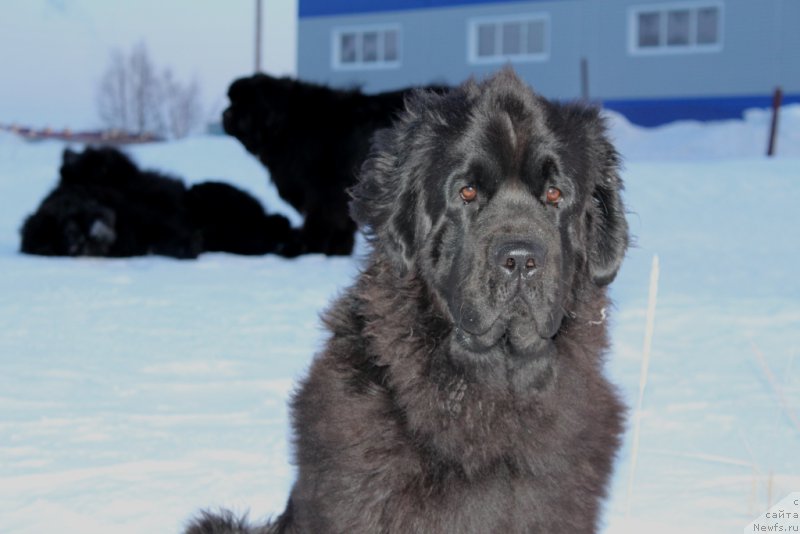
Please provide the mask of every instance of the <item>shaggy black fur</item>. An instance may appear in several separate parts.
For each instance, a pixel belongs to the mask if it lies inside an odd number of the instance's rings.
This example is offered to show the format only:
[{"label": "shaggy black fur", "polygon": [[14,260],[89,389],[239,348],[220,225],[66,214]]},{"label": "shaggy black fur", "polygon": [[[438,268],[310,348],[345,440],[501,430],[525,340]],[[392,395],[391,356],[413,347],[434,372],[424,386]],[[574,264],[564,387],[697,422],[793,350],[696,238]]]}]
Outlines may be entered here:
[{"label": "shaggy black fur", "polygon": [[64,151],[58,186],[45,198],[35,213],[28,217],[22,228],[21,251],[30,254],[64,256],[103,256],[120,257],[155,254],[184,258],[194,258],[203,251],[223,251],[244,254],[284,253],[291,256],[298,247],[296,232],[290,228],[288,220],[278,215],[268,216],[255,198],[229,185],[216,182],[195,185],[187,191],[182,181],[157,172],[140,170],[125,154],[111,147],[86,148],[80,153],[68,149]]},{"label": "shaggy black fur", "polygon": [[186,188],[180,180],[153,172],[139,170],[125,154],[111,147],[86,148],[81,154],[68,149],[63,154],[59,184],[43,201],[35,213],[28,217],[22,228],[21,252],[46,255],[126,257],[153,253],[181,258],[195,258],[202,250],[202,238],[189,222],[185,202]]},{"label": "shaggy black fur", "polygon": [[193,186],[188,190],[186,198],[191,224],[201,232],[204,251],[222,251],[247,255],[259,255],[269,253],[275,253],[286,256],[295,256],[300,253],[299,232],[291,227],[287,218],[276,214],[268,215],[260,203],[252,196],[228,184],[220,182],[204,182]]},{"label": "shaggy black fur", "polygon": [[[236,80],[229,89],[230,106],[223,112],[223,125],[226,132],[235,137],[267,167],[280,195],[306,218],[301,234],[305,252],[320,252],[330,255],[348,255],[352,250],[356,226],[349,216],[346,189],[354,184],[357,172],[367,155],[370,138],[377,129],[387,127],[402,108],[409,89],[367,95],[357,90],[340,90],[289,78],[276,78],[263,73]],[[446,88],[430,86],[441,93]]]},{"label": "shaggy black fur", "polygon": [[189,528],[189,533],[481,533],[594,533],[622,428],[623,407],[601,371],[606,346],[606,287],[616,275],[628,243],[617,157],[598,112],[579,105],[557,105],[536,95],[508,69],[483,82],[469,82],[445,95],[421,92],[411,99],[394,127],[379,134],[353,193],[352,214],[368,231],[374,248],[364,272],[324,317],[331,337],[292,401],[298,475],[285,513],[273,524],[252,528],[228,516],[206,516]]},{"label": "shaggy black fur", "polygon": [[27,218],[22,229],[21,251],[25,253],[52,256],[110,256],[112,247],[117,241],[117,211],[108,206],[123,204],[123,198],[110,192],[103,198],[96,198],[92,191],[83,186],[63,186],[52,191],[42,202],[35,213]]}]

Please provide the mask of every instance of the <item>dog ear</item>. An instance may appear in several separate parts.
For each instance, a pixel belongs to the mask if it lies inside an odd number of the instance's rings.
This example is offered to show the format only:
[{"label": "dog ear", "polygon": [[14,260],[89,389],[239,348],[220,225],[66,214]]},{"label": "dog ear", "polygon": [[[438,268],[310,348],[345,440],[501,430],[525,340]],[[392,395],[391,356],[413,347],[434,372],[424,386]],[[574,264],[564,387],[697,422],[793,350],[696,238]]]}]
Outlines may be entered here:
[{"label": "dog ear", "polygon": [[401,128],[379,130],[373,137],[371,153],[361,168],[358,183],[350,189],[350,215],[361,228],[375,249],[383,252],[402,276],[408,272],[414,260],[414,239],[416,194],[409,185],[411,180],[403,179],[398,161],[401,156],[397,153],[403,145],[403,133]]},{"label": "dog ear", "polygon": [[589,270],[593,280],[598,286],[605,286],[613,281],[620,267],[629,243],[628,225],[625,217],[624,204],[621,197],[622,183],[619,173],[620,157],[605,135],[605,127],[599,122],[600,135],[594,140],[598,149],[593,155],[596,165],[600,165],[591,200],[589,226]]}]

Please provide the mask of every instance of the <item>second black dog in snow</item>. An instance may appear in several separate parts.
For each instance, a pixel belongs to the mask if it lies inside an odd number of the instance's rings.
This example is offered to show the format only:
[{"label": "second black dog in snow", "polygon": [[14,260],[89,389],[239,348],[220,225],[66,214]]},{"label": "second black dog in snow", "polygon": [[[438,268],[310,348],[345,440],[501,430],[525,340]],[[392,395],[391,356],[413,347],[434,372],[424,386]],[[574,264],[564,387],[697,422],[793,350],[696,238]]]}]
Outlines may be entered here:
[{"label": "second black dog in snow", "polygon": [[[342,90],[289,78],[276,78],[263,73],[236,80],[229,88],[230,105],[223,114],[223,125],[226,132],[236,138],[267,167],[280,195],[306,218],[300,234],[305,252],[320,252],[330,255],[347,255],[352,251],[356,226],[349,215],[347,189],[354,184],[360,167],[367,156],[371,137],[377,129],[388,127],[402,108],[411,88],[369,95],[357,90]],[[442,86],[430,86],[425,89],[441,93],[448,89]]]},{"label": "second black dog in snow", "polygon": [[181,180],[156,172],[139,169],[125,154],[111,147],[86,148],[80,153],[68,149],[64,151],[58,185],[42,202],[36,211],[27,218],[22,228],[21,252],[53,256],[102,256],[121,257],[154,254],[183,258],[193,258],[203,251],[223,251],[241,254],[283,253],[290,256],[296,248],[295,232],[285,217],[278,215],[267,215],[257,200],[235,187],[219,182],[207,182],[187,188]]}]

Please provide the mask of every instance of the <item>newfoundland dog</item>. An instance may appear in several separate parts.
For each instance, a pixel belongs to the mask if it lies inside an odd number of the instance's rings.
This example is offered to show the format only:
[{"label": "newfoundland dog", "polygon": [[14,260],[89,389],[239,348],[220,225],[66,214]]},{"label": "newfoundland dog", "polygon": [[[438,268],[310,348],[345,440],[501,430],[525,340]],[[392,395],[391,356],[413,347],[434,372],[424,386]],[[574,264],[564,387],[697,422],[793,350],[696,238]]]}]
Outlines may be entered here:
[{"label": "newfoundland dog", "polygon": [[186,188],[181,180],[150,171],[141,171],[127,155],[112,147],[88,147],[80,153],[66,148],[63,154],[58,185],[42,202],[35,212],[26,219],[22,228],[21,252],[32,254],[58,256],[99,256],[124,257],[151,254],[165,255],[183,259],[194,258],[203,250],[201,236],[190,223],[185,200]]},{"label": "newfoundland dog", "polygon": [[352,215],[368,232],[374,249],[356,283],[334,303],[324,319],[331,336],[292,401],[298,475],[284,513],[268,526],[252,527],[228,515],[205,514],[189,528],[189,533],[498,533],[595,533],[623,423],[623,406],[601,370],[607,345],[606,286],[614,279],[629,243],[616,155],[598,111],[580,105],[551,103],[533,92],[508,69],[481,83],[470,81],[447,94],[415,93],[393,128],[379,132],[352,195]]},{"label": "newfoundland dog", "polygon": [[113,147],[90,147],[81,152],[64,150],[58,186],[48,194],[36,211],[23,223],[21,249],[24,253],[55,256],[101,256],[122,257],[153,254],[192,259],[204,251],[221,251],[239,254],[258,254],[275,253],[291,256],[299,254],[298,232],[290,227],[289,220],[280,215],[268,215],[257,199],[245,192],[223,182],[204,182],[187,188],[181,180],[151,170],[140,170],[128,156]]},{"label": "newfoundland dog", "polygon": [[[223,126],[226,133],[235,137],[267,167],[280,195],[306,218],[300,235],[304,252],[346,256],[352,251],[356,226],[348,215],[348,198],[346,189],[354,183],[359,168],[368,154],[370,137],[377,129],[389,126],[396,113],[400,111],[409,89],[368,95],[356,90],[340,90],[289,78],[276,78],[263,73],[236,80],[230,87],[228,93],[230,105],[223,113]],[[445,91],[443,87],[430,86],[430,90]]]}]

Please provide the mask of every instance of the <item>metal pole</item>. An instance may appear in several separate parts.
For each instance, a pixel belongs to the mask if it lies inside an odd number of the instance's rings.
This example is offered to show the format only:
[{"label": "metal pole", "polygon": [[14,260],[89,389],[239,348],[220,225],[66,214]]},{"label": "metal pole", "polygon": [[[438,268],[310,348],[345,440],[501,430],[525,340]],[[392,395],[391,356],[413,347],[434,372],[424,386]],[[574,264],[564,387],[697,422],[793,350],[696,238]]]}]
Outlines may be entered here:
[{"label": "metal pole", "polygon": [[589,91],[589,75],[588,60],[586,57],[582,57],[580,63],[580,71],[581,93],[581,97],[584,101],[588,101],[590,96]]},{"label": "metal pole", "polygon": [[255,73],[261,72],[261,45],[262,23],[262,0],[256,0],[256,13],[255,17],[256,21],[255,30]]}]

